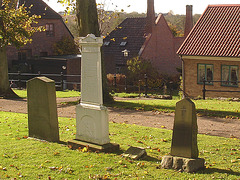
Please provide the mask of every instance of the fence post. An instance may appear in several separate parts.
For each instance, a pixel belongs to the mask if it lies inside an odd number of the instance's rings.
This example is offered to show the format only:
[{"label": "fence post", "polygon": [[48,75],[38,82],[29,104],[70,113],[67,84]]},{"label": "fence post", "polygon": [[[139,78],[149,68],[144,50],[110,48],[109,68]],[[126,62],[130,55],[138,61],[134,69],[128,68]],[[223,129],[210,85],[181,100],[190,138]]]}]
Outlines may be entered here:
[{"label": "fence post", "polygon": [[141,95],[141,80],[139,80],[139,85],[138,89],[139,93],[139,98]]},{"label": "fence post", "polygon": [[22,72],[18,71],[18,86],[17,84],[19,90],[20,88],[21,90],[21,73]]},{"label": "fence post", "polygon": [[125,93],[127,93],[127,77],[125,75]]},{"label": "fence post", "polygon": [[64,87],[64,77],[63,72],[60,73],[61,77],[61,90],[63,91],[64,90],[63,85]]},{"label": "fence post", "polygon": [[148,79],[147,74],[144,74],[145,84],[144,83],[145,93],[145,97],[147,97],[148,85]]},{"label": "fence post", "polygon": [[203,90],[202,88],[203,96],[203,100],[205,100],[206,90],[205,84],[206,86],[206,81],[207,80],[203,79]]},{"label": "fence post", "polygon": [[114,74],[114,91],[116,94],[117,88],[116,75],[117,74]]}]

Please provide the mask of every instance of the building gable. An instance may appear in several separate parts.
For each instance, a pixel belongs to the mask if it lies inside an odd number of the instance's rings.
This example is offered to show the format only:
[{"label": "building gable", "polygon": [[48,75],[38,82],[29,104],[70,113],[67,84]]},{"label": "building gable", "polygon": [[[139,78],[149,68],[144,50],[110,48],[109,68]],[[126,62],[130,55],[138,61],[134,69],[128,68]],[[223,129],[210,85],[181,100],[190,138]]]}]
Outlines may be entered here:
[{"label": "building gable", "polygon": [[144,59],[150,60],[151,61],[153,65],[160,74],[169,74],[173,75],[177,74],[177,70],[176,69],[177,67],[181,67],[181,63],[180,59],[176,56],[175,49],[176,41],[163,15],[161,14],[160,14],[157,19],[154,27],[152,32],[148,37],[143,46],[141,50],[141,57]]}]

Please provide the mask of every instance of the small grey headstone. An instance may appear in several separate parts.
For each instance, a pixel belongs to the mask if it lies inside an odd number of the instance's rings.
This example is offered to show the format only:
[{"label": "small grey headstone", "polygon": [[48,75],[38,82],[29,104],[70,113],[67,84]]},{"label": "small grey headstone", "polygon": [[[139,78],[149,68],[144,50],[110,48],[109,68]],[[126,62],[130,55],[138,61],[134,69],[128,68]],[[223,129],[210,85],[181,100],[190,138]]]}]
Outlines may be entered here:
[{"label": "small grey headstone", "polygon": [[190,158],[198,158],[198,154],[197,137],[198,130],[197,123],[197,119],[196,115],[195,104],[189,99],[187,98],[177,102],[175,111],[175,115],[173,131],[172,142],[171,151],[171,155],[174,156]]},{"label": "small grey headstone", "polygon": [[142,157],[146,156],[147,154],[145,149],[140,147],[132,147],[132,146],[124,153],[123,154],[124,157],[131,157],[129,158],[133,159],[137,160],[135,159],[140,159]]},{"label": "small grey headstone", "polygon": [[57,109],[56,98],[55,83],[54,81],[48,78],[44,77],[37,77],[32,79],[27,82],[27,86],[28,108],[28,121],[29,137],[32,137],[45,140],[54,142],[58,142],[59,140],[59,133],[58,122]]}]

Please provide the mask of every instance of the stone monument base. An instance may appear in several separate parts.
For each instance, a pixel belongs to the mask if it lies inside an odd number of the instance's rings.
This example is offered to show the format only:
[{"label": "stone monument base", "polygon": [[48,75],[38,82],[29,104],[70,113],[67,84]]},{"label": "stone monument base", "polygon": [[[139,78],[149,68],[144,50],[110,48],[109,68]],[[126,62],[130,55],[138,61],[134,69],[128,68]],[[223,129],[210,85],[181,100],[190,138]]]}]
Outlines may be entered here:
[{"label": "stone monument base", "polygon": [[119,144],[113,143],[109,143],[101,145],[92,143],[79,140],[75,139],[73,140],[68,141],[68,146],[72,149],[77,149],[87,147],[88,149],[89,150],[95,152],[115,152],[119,150]]},{"label": "stone monument base", "polygon": [[205,160],[201,158],[194,159],[181,157],[172,156],[168,155],[170,156],[163,156],[161,164],[162,168],[169,169],[171,169],[182,170],[182,171],[190,173],[195,172],[199,170],[205,169],[204,162],[205,164]]}]

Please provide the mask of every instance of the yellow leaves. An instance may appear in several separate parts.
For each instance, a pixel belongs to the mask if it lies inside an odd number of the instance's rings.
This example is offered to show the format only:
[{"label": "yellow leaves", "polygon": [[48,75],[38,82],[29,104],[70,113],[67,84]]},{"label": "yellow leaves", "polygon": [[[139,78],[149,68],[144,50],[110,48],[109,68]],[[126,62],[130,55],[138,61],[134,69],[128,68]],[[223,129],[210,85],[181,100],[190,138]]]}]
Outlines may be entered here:
[{"label": "yellow leaves", "polygon": [[160,139],[161,142],[167,142],[167,140],[165,139]]},{"label": "yellow leaves", "polygon": [[113,38],[109,40],[116,42],[114,41],[116,41],[115,38]]},{"label": "yellow leaves", "polygon": [[121,39],[125,40],[129,37],[124,37]]},{"label": "yellow leaves", "polygon": [[56,156],[60,154],[59,152],[54,152],[54,156]]},{"label": "yellow leaves", "polygon": [[82,150],[82,152],[88,152],[88,148],[86,147],[85,146]]}]

